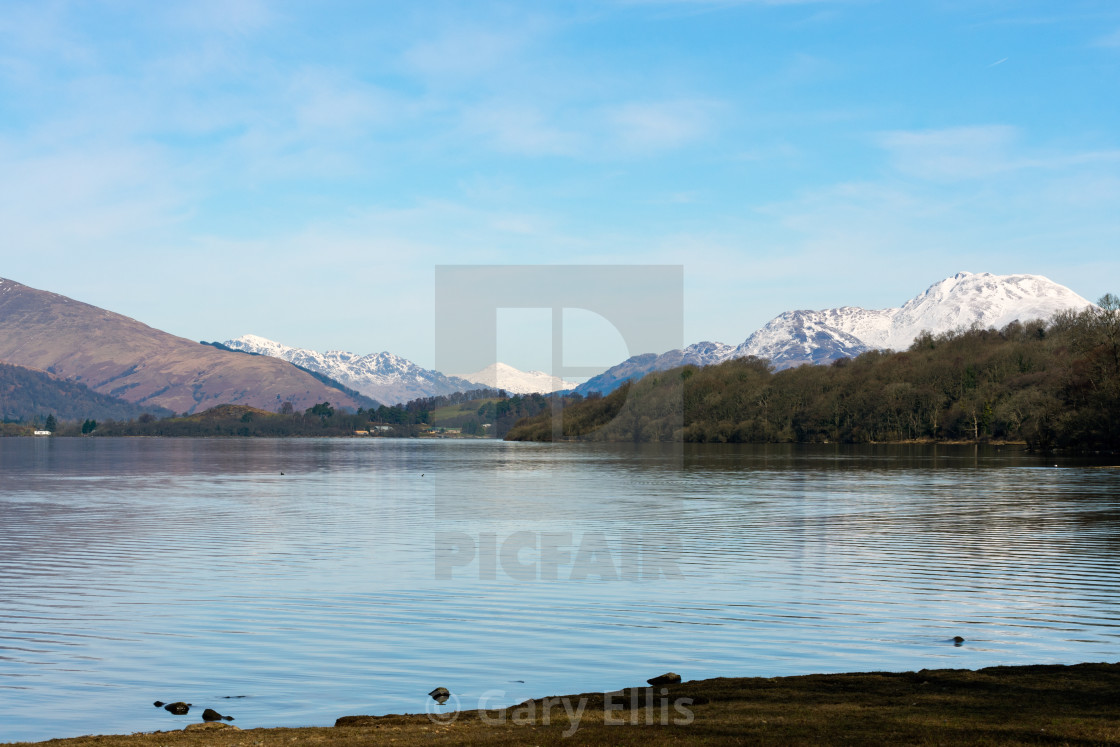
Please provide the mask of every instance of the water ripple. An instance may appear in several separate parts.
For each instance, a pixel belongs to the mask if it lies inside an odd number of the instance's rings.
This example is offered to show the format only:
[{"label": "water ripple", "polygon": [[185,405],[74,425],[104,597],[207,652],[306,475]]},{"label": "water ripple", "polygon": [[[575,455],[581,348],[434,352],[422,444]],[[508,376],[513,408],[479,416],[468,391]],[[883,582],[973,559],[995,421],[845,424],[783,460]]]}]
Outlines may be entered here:
[{"label": "water ripple", "polygon": [[[550,694],[631,686],[662,670],[681,671],[687,678],[1116,659],[1120,633],[1116,552],[1120,543],[1120,473],[1069,460],[1060,470],[1016,452],[944,448],[647,447],[376,440],[321,440],[3,439],[0,447],[0,740],[173,728],[177,723],[150,702],[182,700],[231,712],[241,727],[328,724],[344,713],[421,712],[429,689],[446,685],[467,705],[487,694],[492,705]],[[466,547],[471,558],[440,577],[436,554]],[[538,560],[548,542],[561,544],[554,581]],[[533,546],[505,556],[502,547],[518,539]]]}]

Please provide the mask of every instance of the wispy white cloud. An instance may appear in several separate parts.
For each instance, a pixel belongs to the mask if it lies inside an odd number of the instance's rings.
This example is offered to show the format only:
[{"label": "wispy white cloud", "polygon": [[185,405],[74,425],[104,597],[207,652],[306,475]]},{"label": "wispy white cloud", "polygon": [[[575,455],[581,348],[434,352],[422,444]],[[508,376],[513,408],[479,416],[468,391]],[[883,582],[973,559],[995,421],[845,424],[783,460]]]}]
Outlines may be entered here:
[{"label": "wispy white cloud", "polygon": [[[817,280],[825,274],[846,289],[865,288],[858,296],[871,300],[882,288],[913,281],[913,266],[921,266],[933,278],[965,269],[999,272],[1039,272],[1078,288],[1077,277],[1092,296],[1091,276],[1074,269],[1120,241],[1120,226],[1110,216],[1120,202],[1120,151],[1075,151],[1027,146],[1022,131],[1002,125],[900,133],[879,139],[889,168],[878,178],[844,181],[804,191],[795,199],[774,202],[760,209],[759,235],[781,247],[789,268],[812,266]],[[902,299],[883,298],[883,304],[893,304]]]},{"label": "wispy white cloud", "polygon": [[788,142],[780,141],[775,143],[755,146],[736,151],[730,157],[735,160],[747,162],[759,162],[777,159],[786,160],[798,159],[804,157],[804,151]]},{"label": "wispy white cloud", "polygon": [[99,57],[95,42],[72,27],[68,20],[65,6],[60,3],[44,3],[24,4],[15,3],[5,6],[0,18],[0,53],[18,53],[45,66],[90,64]]},{"label": "wispy white cloud", "polygon": [[836,78],[840,72],[840,66],[834,61],[823,56],[796,52],[772,78],[769,85],[778,86],[800,85],[810,83],[817,83]]},{"label": "wispy white cloud", "polygon": [[1116,29],[1115,31],[1100,37],[1093,41],[1093,46],[1112,48],[1120,47],[1120,29]]},{"label": "wispy white cloud", "polygon": [[702,137],[713,127],[714,113],[720,106],[715,102],[699,100],[672,100],[649,102],[632,102],[610,107],[605,112],[606,123],[623,148],[633,151],[653,151],[681,147]]},{"label": "wispy white cloud", "polygon": [[417,104],[412,100],[329,68],[309,68],[301,68],[292,75],[279,104],[290,114],[293,126],[306,137],[324,136],[333,138],[345,133],[355,137],[368,138],[371,130],[391,126],[397,129],[417,113]]},{"label": "wispy white cloud", "polygon": [[713,7],[728,7],[748,5],[800,5],[826,3],[851,2],[851,0],[617,0],[623,5],[676,6]]},{"label": "wispy white cloud", "polygon": [[430,81],[460,81],[501,70],[520,58],[544,30],[544,24],[539,21],[528,23],[522,18],[516,23],[500,29],[469,25],[444,28],[435,35],[416,42],[403,52],[402,61],[407,68]]},{"label": "wispy white cloud", "polygon": [[700,140],[715,127],[715,113],[721,108],[718,102],[702,100],[625,101],[601,107],[593,105],[548,108],[510,102],[491,102],[470,107],[463,114],[463,126],[469,135],[481,138],[493,148],[504,152],[536,156],[559,156],[596,160],[624,158],[684,147]]},{"label": "wispy white cloud", "polygon": [[[804,7],[808,14],[808,8],[832,6],[855,2],[877,2],[877,0],[615,0],[620,7],[644,10],[662,18],[687,18],[700,17],[747,8],[770,9]],[[795,26],[827,20],[825,16],[814,14],[798,20],[790,20]]]},{"label": "wispy white cloud", "polygon": [[1020,137],[1016,127],[1001,125],[985,125],[918,131],[899,131],[883,133],[878,138],[878,142],[888,152],[893,167],[906,174],[932,180],[954,180],[986,177],[1012,168],[1011,149]]},{"label": "wispy white cloud", "polygon": [[0,141],[0,220],[4,228],[4,245],[21,256],[51,256],[84,247],[88,252],[100,247],[120,255],[125,243],[180,222],[188,209],[187,196],[172,177],[173,165],[158,148],[117,147],[113,148],[55,150],[48,153],[26,153],[20,144]]},{"label": "wispy white cloud", "polygon": [[887,152],[891,165],[902,174],[932,181],[951,181],[989,178],[1029,169],[1061,170],[1073,167],[1120,164],[1120,149],[1065,151],[1028,148],[1022,144],[1022,134],[1018,128],[1006,125],[983,125],[930,130],[889,132],[878,135],[878,144]]},{"label": "wispy white cloud", "polygon": [[167,18],[172,25],[198,31],[219,33],[234,36],[242,36],[259,32],[277,20],[277,16],[266,0],[193,0],[189,3],[167,5]]},{"label": "wispy white cloud", "polygon": [[559,124],[545,111],[533,105],[510,102],[489,102],[468,107],[462,114],[462,125],[467,136],[480,138],[493,149],[509,153],[534,156],[573,156],[583,152],[586,140],[579,132]]}]

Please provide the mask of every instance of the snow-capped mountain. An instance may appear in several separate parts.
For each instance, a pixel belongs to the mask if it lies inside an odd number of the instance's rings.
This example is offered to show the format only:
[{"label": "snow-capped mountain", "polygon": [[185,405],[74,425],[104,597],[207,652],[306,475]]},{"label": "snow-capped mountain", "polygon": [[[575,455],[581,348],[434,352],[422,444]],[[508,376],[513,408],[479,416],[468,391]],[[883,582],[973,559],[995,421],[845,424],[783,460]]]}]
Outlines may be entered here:
[{"label": "snow-capped mountain", "polygon": [[732,357],[752,355],[768,359],[779,369],[807,363],[824,363],[874,349],[905,350],[922,331],[937,333],[976,326],[983,328],[1000,328],[1017,319],[1023,321],[1049,317],[1058,311],[1084,308],[1091,303],[1067,288],[1038,275],[1004,275],[962,272],[935,284],[897,309],[871,310],[853,307],[815,311],[793,311],[782,314],[757,331],[738,347]]},{"label": "snow-capped mountain", "polygon": [[231,349],[279,358],[313,371],[324,374],[346,386],[386,404],[402,403],[414,399],[482,388],[501,388],[511,393],[522,394],[572,388],[573,384],[556,380],[557,386],[548,375],[539,372],[524,372],[502,363],[497,363],[479,372],[465,376],[446,375],[438,371],[425,369],[406,359],[388,352],[364,355],[335,350],[324,352],[292,347],[255,335],[250,334],[222,343]]},{"label": "snow-capped mountain", "polygon": [[704,341],[679,350],[672,350],[660,355],[650,353],[634,356],[585,382],[574,389],[577,393],[585,395],[591,392],[599,392],[606,393],[612,391],[626,381],[656,370],[664,370],[684,365],[706,366],[720,363],[732,357],[736,347],[724,343]]},{"label": "snow-capped mountain", "polygon": [[511,394],[543,393],[571,389],[577,386],[576,382],[568,382],[540,371],[522,371],[505,363],[497,362],[475,373],[454,375],[460,378],[484,387],[502,389]]},{"label": "snow-capped mountain", "polygon": [[[825,363],[875,349],[905,350],[923,330],[935,334],[974,326],[1000,328],[1015,320],[1046,319],[1058,311],[1086,308],[1091,302],[1065,287],[1038,275],[1003,275],[962,272],[935,284],[899,308],[872,310],[852,306],[818,311],[800,310],[783,312],[736,347],[713,343],[699,343],[681,351],[633,357],[576,388],[579,393],[611,391],[625,381],[648,373],[689,363],[707,365],[734,358],[752,356],[768,359],[778,370],[808,363]],[[706,355],[689,356],[698,347],[707,351]]]},{"label": "snow-capped mountain", "polygon": [[479,388],[477,384],[457,377],[447,376],[437,371],[425,369],[406,359],[388,352],[365,355],[336,350],[324,352],[292,347],[255,335],[248,334],[222,344],[235,350],[280,358],[307,369],[321,373],[382,403],[395,404],[423,397],[434,396]]}]

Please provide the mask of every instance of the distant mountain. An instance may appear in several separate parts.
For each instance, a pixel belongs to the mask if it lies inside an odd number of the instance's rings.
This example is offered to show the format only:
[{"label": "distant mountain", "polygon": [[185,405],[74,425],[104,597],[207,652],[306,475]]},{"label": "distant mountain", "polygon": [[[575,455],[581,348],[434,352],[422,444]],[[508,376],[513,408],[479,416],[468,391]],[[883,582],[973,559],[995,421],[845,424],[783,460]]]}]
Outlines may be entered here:
[{"label": "distant mountain", "polygon": [[130,420],[146,412],[156,416],[170,415],[170,411],[160,407],[143,407],[109,395],[98,393],[79,383],[62,379],[46,372],[0,362],[0,420],[26,422],[48,415],[54,415],[59,421],[90,420]]},{"label": "distant mountain", "polygon": [[632,378],[639,378],[649,372],[685,365],[707,366],[722,362],[732,356],[736,348],[722,343],[705,341],[691,345],[681,350],[673,350],[659,355],[651,353],[634,356],[596,376],[575,388],[575,392],[584,395],[593,392],[608,393]]},{"label": "distant mountain", "polygon": [[768,323],[739,346],[732,357],[751,355],[768,359],[779,369],[806,363],[822,363],[874,349],[906,349],[922,331],[937,333],[974,326],[1001,328],[1012,321],[1045,318],[1065,309],[1082,309],[1092,304],[1078,294],[1042,276],[977,274],[961,272],[934,285],[899,308],[868,310],[856,307],[811,311],[786,312]]},{"label": "distant mountain", "polygon": [[319,372],[357,391],[387,404],[396,404],[418,399],[478,389],[480,385],[492,388],[500,388],[515,394],[552,391],[574,387],[572,383],[559,381],[541,372],[524,372],[500,362],[470,375],[449,375],[422,367],[406,359],[388,352],[364,355],[336,350],[324,352],[292,347],[257,335],[248,334],[221,344],[229,349],[279,358],[311,371]]},{"label": "distant mountain", "polygon": [[625,381],[651,372],[685,364],[708,365],[733,358],[753,356],[769,360],[778,370],[808,363],[826,363],[876,349],[905,350],[923,330],[934,334],[973,326],[1001,328],[1015,319],[1022,321],[1047,317],[1067,309],[1082,309],[1092,304],[1067,288],[1038,275],[1004,275],[962,272],[937,283],[899,308],[871,310],[853,306],[818,311],[794,310],[777,316],[735,348],[717,343],[702,343],[660,355],[635,356],[580,386],[576,391],[582,394],[594,391],[608,393]]},{"label": "distant mountain", "polygon": [[260,336],[248,334],[222,344],[231,349],[284,360],[306,369],[324,374],[346,386],[386,404],[397,404],[415,399],[477,389],[479,385],[468,380],[423,368],[408,360],[388,352],[364,355],[335,350],[322,353],[312,350],[292,347]]},{"label": "distant mountain", "polygon": [[[298,365],[292,364],[309,374],[321,382],[332,388],[339,390],[356,401],[367,409],[376,409],[381,403],[346,386],[327,375]],[[218,349],[241,354],[256,355],[260,354],[235,349],[218,342],[200,341],[200,344],[212,346]]]},{"label": "distant mountain", "polygon": [[264,357],[246,356],[216,349],[157,330],[130,318],[50,292],[34,289],[10,280],[0,279],[0,361],[45,371],[61,378],[79,382],[97,392],[110,395],[146,408],[163,407],[176,412],[195,412],[220,404],[243,404],[274,411],[285,401],[291,401],[294,407],[301,410],[327,400],[337,407],[356,409],[362,404],[345,393],[284,362]]},{"label": "distant mountain", "polygon": [[498,362],[472,374],[462,374],[457,376],[470,382],[492,388],[501,389],[511,394],[521,394],[544,393],[572,389],[578,385],[573,382],[569,382],[540,371],[523,371],[504,363]]}]

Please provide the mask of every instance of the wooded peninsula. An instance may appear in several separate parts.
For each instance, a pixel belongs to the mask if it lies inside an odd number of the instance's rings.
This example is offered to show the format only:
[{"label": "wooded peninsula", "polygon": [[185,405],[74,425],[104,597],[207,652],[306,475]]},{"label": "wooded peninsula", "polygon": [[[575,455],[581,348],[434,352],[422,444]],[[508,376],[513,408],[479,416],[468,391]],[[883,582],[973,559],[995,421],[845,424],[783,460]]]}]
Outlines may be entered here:
[{"label": "wooded peninsula", "polygon": [[507,440],[568,440],[775,443],[861,443],[921,441],[1019,441],[1034,449],[1066,448],[1115,450],[1120,447],[1120,299],[1110,293],[1082,312],[1061,312],[1050,319],[1012,323],[1000,330],[980,329],[919,336],[905,352],[872,351],[825,366],[807,365],[775,372],[766,360],[743,358],[708,367],[686,366],[649,374],[603,397],[567,401],[558,425],[549,411],[516,426],[507,434]]}]

